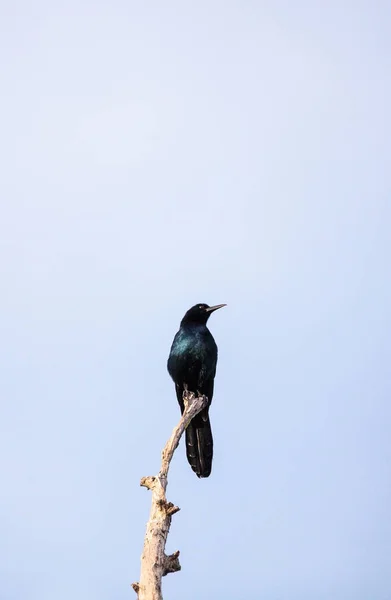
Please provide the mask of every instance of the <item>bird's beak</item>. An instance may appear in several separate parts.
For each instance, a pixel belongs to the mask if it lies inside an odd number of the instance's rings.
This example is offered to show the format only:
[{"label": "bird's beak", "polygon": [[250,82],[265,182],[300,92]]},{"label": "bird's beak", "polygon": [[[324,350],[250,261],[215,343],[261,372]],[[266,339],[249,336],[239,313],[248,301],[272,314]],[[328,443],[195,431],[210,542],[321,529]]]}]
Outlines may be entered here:
[{"label": "bird's beak", "polygon": [[227,305],[225,304],[221,304],[213,306],[212,306],[205,309],[206,312],[210,313]]}]

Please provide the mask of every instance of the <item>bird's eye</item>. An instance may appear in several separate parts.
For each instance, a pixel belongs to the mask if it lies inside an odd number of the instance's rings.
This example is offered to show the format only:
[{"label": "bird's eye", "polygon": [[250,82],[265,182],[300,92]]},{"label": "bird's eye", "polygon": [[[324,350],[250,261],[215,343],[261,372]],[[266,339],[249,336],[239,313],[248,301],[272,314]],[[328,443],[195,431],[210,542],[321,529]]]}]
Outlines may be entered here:
[{"label": "bird's eye", "polygon": [[201,305],[199,305],[199,309],[202,309],[204,307]]}]

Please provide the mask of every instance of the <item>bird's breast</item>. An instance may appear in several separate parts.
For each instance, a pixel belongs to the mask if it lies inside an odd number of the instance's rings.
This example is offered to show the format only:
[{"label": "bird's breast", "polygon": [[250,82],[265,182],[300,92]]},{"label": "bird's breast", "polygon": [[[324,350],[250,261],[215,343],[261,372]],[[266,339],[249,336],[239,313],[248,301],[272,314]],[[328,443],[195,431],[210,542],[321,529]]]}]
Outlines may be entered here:
[{"label": "bird's breast", "polygon": [[217,359],[217,347],[211,334],[207,328],[202,329],[181,329],[175,337],[172,346],[168,363],[168,367],[173,379],[179,375],[183,376],[187,370],[196,368],[202,370],[204,376],[214,375]]},{"label": "bird's breast", "polygon": [[197,357],[201,357],[206,354],[214,354],[216,347],[213,338],[210,333],[206,330],[209,336],[202,331],[194,331],[190,330],[190,332],[184,331],[179,331],[174,341],[172,350],[173,350],[175,354],[182,355],[191,355]]}]

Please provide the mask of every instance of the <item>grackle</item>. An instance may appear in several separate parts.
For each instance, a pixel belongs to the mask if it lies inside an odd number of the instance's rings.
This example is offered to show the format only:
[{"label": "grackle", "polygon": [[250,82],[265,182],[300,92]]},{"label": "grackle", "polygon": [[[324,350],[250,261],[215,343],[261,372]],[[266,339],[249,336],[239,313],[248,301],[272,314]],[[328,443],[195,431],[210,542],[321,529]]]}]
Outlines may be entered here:
[{"label": "grackle", "polygon": [[213,440],[209,416],[209,408],[212,401],[218,350],[215,341],[206,324],[212,312],[227,305],[223,304],[211,306],[201,303],[194,306],[187,311],[180,324],[180,328],[173,341],[167,365],[168,371],[175,384],[177,398],[182,412],[184,411],[183,393],[185,389],[196,394],[201,394],[208,397],[208,405],[191,421],[186,430],[186,451],[189,464],[198,477],[208,477],[211,472],[213,453]]}]

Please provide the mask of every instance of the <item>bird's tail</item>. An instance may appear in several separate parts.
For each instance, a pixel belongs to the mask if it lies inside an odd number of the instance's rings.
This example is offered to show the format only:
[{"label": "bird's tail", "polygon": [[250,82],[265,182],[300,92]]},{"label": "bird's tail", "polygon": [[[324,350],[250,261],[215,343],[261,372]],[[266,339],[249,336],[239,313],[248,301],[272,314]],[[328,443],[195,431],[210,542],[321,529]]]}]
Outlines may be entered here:
[{"label": "bird's tail", "polygon": [[210,422],[208,412],[208,407],[193,418],[186,430],[185,436],[186,442],[186,452],[188,461],[193,471],[200,477],[206,478],[210,475],[212,467],[213,451],[213,440]]}]

